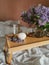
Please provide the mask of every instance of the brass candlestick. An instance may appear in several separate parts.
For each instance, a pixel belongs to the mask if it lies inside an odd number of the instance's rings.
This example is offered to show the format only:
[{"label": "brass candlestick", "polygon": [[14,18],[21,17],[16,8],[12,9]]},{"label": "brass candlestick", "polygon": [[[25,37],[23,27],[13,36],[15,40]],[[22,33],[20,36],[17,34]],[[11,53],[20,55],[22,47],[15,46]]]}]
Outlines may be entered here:
[{"label": "brass candlestick", "polygon": [[21,31],[20,25],[20,21],[18,21],[18,33],[22,32]]}]

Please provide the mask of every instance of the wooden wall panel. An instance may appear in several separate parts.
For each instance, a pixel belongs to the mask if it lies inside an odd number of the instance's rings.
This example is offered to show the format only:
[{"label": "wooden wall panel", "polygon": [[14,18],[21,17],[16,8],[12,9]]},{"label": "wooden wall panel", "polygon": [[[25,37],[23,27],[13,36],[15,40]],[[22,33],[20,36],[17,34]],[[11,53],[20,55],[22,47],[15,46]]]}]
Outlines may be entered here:
[{"label": "wooden wall panel", "polygon": [[25,10],[29,9],[30,7],[35,6],[39,4],[42,4],[46,6],[49,6],[49,0],[0,0],[0,20],[9,20],[10,19],[15,20],[19,19],[20,16],[22,11]]}]

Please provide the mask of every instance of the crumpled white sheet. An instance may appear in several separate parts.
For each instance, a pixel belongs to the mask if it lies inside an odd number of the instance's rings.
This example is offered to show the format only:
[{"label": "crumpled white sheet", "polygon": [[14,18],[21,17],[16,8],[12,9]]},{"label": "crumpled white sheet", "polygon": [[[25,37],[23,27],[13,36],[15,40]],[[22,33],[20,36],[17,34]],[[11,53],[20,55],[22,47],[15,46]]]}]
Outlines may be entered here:
[{"label": "crumpled white sheet", "polygon": [[5,59],[5,55],[3,51],[3,50],[0,49],[0,65],[9,65],[7,64],[6,64]]},{"label": "crumpled white sheet", "polygon": [[38,47],[26,50],[22,51],[19,51],[13,54],[13,56],[11,64],[14,65],[49,65],[49,45],[45,45],[47,46]]}]

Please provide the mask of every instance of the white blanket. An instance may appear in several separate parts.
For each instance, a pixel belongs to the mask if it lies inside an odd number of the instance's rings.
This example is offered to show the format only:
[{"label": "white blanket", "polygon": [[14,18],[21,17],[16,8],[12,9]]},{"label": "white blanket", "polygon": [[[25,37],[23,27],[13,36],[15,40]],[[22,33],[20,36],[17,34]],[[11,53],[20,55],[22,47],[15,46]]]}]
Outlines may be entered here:
[{"label": "white blanket", "polygon": [[13,55],[12,61],[11,64],[14,65],[49,65],[49,45],[47,45],[45,46],[39,47],[26,50],[17,52],[14,54]]}]

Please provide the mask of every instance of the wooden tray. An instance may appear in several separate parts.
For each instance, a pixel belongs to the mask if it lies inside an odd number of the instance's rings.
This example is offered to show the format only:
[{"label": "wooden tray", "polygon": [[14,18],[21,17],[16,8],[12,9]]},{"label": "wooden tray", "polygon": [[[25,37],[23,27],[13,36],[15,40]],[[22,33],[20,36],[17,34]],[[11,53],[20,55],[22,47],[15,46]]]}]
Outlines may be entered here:
[{"label": "wooden tray", "polygon": [[23,41],[18,43],[19,42],[13,42],[9,40],[9,36],[6,36],[6,40],[9,48],[21,46],[23,45],[34,44],[36,45],[37,42],[41,42],[44,41],[49,40],[49,37],[43,37],[39,38],[31,37],[25,37],[27,38]]}]

